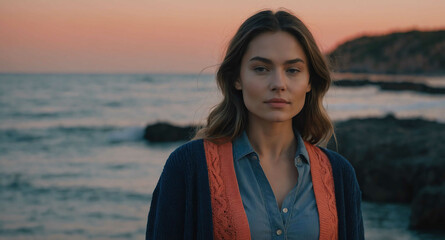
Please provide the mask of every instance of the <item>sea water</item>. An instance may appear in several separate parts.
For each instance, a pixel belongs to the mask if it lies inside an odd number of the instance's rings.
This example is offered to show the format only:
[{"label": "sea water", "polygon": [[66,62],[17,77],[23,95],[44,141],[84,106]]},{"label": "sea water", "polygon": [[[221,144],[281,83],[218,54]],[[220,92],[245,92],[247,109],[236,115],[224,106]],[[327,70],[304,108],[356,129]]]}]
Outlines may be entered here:
[{"label": "sea water", "polygon": [[[145,233],[147,215],[152,193],[168,155],[183,142],[161,144],[147,142],[142,139],[144,126],[162,120],[180,125],[202,123],[210,108],[220,100],[221,96],[218,92],[213,75],[135,74],[0,74],[0,239],[142,239]],[[355,117],[381,116],[390,113],[400,117],[420,117],[445,122],[445,96],[408,92],[384,92],[375,87],[347,88],[332,87],[325,100],[325,105],[333,120],[344,120]],[[365,226],[366,239],[444,239],[444,233],[408,231],[410,206],[401,204],[380,204],[364,202],[362,207]],[[441,85],[445,78],[428,79],[436,85]]]}]

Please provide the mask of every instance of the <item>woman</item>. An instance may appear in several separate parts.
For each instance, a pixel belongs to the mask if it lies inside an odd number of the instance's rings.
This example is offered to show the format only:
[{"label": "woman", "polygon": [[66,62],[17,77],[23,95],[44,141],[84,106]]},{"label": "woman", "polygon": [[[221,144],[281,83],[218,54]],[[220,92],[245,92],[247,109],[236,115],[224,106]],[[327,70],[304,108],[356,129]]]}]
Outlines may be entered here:
[{"label": "woman", "polygon": [[326,63],[310,32],[298,18],[286,11],[262,11],[252,16],[243,23],[231,41],[224,59],[217,73],[217,82],[224,98],[212,111],[207,120],[207,125],[198,132],[194,140],[176,149],[168,159],[153,195],[148,219],[146,239],[364,239],[360,204],[361,194],[352,166],[341,156],[334,152],[314,145],[325,144],[333,134],[333,127],[322,104],[322,100],[331,83],[330,74]]}]

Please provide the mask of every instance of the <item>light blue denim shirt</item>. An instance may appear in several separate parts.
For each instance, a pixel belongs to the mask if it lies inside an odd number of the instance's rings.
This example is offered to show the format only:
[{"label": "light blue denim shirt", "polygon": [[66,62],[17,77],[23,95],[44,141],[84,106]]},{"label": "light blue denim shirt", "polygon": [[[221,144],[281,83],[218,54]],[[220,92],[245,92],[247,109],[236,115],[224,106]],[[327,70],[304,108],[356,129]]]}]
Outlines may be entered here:
[{"label": "light blue denim shirt", "polygon": [[247,216],[252,239],[257,240],[284,239],[291,240],[295,239],[314,240],[319,238],[319,221],[318,214],[310,171],[310,160],[302,139],[299,133],[295,132],[298,144],[297,150],[295,156],[295,166],[298,171],[298,182],[286,196],[282,204],[281,210],[279,209],[274,194],[267,178],[262,169],[258,155],[253,149],[245,132],[242,135],[233,141],[233,153],[234,165],[243,205]]}]

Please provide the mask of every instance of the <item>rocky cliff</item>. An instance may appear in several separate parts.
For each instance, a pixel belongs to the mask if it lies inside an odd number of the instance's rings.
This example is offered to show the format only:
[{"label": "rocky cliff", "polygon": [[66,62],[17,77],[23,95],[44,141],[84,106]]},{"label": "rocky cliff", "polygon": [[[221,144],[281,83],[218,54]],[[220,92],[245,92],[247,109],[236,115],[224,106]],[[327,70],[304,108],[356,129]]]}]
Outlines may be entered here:
[{"label": "rocky cliff", "polygon": [[415,74],[440,75],[445,74],[445,29],[438,31],[415,31],[392,33],[387,35],[377,36],[363,36],[346,42],[338,46],[335,50],[328,54],[329,59],[333,62],[333,71],[343,72],[366,73],[399,74]]}]

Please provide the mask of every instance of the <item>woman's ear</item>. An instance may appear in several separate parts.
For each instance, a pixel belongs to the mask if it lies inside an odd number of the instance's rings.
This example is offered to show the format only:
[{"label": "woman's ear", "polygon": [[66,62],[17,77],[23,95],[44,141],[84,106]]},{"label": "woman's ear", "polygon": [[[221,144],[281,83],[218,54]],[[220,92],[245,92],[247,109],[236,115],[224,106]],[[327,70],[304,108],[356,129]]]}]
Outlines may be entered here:
[{"label": "woman's ear", "polygon": [[309,80],[308,85],[306,89],[306,93],[309,93],[311,90],[311,86],[312,80],[309,76]]},{"label": "woman's ear", "polygon": [[234,85],[235,89],[240,90],[242,90],[241,82],[239,78],[235,81]]},{"label": "woman's ear", "polygon": [[306,89],[306,93],[309,93],[311,90],[311,84],[309,83]]}]

